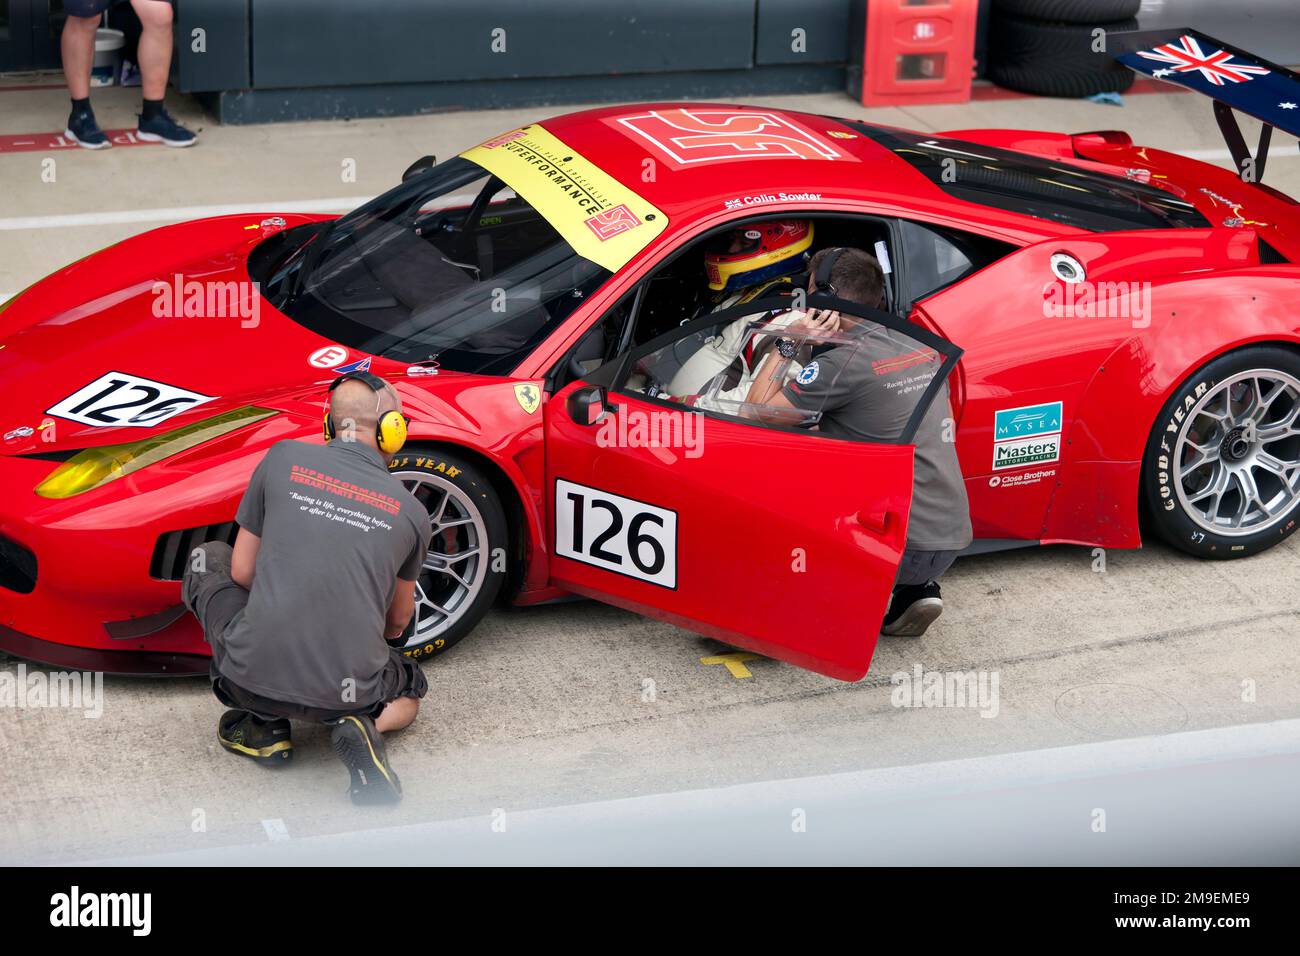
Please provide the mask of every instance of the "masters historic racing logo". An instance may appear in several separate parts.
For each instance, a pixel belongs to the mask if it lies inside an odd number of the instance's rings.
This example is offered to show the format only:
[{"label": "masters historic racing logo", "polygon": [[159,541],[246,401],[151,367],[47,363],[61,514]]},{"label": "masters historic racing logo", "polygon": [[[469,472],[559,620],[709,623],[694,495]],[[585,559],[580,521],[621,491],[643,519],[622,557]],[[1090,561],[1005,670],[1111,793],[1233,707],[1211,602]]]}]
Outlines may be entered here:
[{"label": "masters historic racing logo", "polygon": [[1055,402],[996,411],[995,418],[992,468],[996,471],[1059,460],[1063,406],[1061,402]]},{"label": "masters historic racing logo", "polygon": [[690,109],[672,108],[620,117],[608,122],[616,123],[653,147],[663,159],[676,166],[700,163],[752,159],[795,159],[818,160],[853,159],[814,134],[775,113],[755,110]]}]

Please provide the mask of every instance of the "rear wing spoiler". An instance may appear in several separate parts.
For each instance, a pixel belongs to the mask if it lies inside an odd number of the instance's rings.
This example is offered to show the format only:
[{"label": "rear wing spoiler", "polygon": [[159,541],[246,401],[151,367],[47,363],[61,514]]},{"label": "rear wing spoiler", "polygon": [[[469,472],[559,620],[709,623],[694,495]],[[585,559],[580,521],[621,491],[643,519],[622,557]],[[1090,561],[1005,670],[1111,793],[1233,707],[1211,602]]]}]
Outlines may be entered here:
[{"label": "rear wing spoiler", "polygon": [[[1243,182],[1261,182],[1272,133],[1275,128],[1300,137],[1300,75],[1229,44],[1189,28],[1111,34],[1107,39],[1114,59],[1135,71],[1200,93],[1213,99],[1215,118]],[[1258,145],[1253,156],[1244,140],[1234,109],[1262,121]]]}]

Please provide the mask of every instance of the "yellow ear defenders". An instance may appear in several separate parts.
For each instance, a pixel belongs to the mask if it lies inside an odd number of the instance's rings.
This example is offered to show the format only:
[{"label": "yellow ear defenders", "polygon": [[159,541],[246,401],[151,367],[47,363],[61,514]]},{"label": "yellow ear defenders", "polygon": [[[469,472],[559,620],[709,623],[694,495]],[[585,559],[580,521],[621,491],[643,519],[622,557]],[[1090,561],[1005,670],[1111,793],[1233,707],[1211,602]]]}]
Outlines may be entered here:
[{"label": "yellow ear defenders", "polygon": [[[387,454],[394,454],[401,450],[406,441],[409,421],[405,416],[395,410],[390,410],[378,418],[375,436],[379,450]],[[364,383],[377,393],[376,411],[381,400],[379,396],[387,387],[383,379],[369,372],[357,371],[343,374],[334,380],[329,387],[330,394],[343,382],[349,380],[356,380]],[[324,437],[327,442],[336,438],[336,430],[327,406],[324,417]]]}]

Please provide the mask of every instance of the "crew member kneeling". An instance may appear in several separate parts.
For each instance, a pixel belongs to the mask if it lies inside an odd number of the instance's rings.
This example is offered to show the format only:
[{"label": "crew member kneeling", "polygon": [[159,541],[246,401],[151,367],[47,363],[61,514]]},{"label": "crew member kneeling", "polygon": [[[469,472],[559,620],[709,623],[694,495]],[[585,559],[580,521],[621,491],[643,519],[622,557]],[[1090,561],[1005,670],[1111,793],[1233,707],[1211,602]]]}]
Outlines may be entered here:
[{"label": "crew member kneeling", "polygon": [[206,543],[193,553],[183,583],[183,600],[201,623],[212,650],[211,684],[216,697],[232,708],[220,718],[219,740],[226,749],[269,765],[282,764],[291,756],[290,719],[332,723],[331,744],[350,772],[352,802],[360,804],[396,802],[402,787],[387,758],[382,733],[407,727],[414,719],[428,686],[418,664],[386,644],[405,630],[414,612],[414,591],[432,535],[428,512],[385,469],[406,438],[406,422],[397,393],[388,383],[370,373],[349,373],[330,385],[325,447],[290,440],[274,444],[256,469],[236,515],[240,529],[233,549],[223,543]]}]

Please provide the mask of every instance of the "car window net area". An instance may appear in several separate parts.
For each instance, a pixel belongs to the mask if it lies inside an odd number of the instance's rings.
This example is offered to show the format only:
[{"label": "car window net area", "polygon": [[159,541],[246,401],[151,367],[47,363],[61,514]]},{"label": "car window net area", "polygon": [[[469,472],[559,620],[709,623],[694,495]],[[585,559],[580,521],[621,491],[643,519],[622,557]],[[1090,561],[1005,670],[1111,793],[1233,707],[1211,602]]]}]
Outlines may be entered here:
[{"label": "car window net area", "polygon": [[305,272],[293,295],[285,294],[280,309],[293,319],[340,344],[412,363],[434,360],[448,370],[504,375],[609,277],[608,271],[578,255],[551,225],[521,197],[473,163],[459,157],[418,176],[337,221],[303,249],[297,267]]},{"label": "car window net area", "polygon": [[941,353],[901,331],[885,327],[865,318],[840,312],[837,328],[815,330],[806,327],[802,310],[781,310],[694,324],[668,341],[650,343],[647,351],[632,357],[621,392],[687,407],[706,414],[741,419],[758,426],[794,428],[843,439],[879,443],[903,442],[908,424],[944,363]]},{"label": "car window net area", "polygon": [[1044,219],[1096,232],[1136,229],[1208,228],[1211,224],[1189,203],[1163,189],[1008,150],[969,143],[959,140],[857,123],[848,124],[910,164],[943,191],[957,199]]}]

